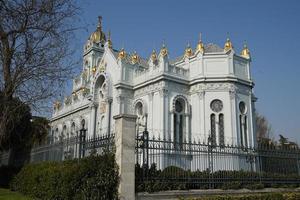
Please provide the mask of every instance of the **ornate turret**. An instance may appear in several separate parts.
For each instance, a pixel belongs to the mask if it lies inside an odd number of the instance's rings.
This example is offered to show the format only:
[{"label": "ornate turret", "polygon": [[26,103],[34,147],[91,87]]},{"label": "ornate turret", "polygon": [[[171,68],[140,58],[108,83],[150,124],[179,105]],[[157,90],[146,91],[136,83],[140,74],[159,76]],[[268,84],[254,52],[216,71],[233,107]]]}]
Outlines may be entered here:
[{"label": "ornate turret", "polygon": [[241,56],[246,57],[244,58],[250,59],[251,58],[249,49],[248,48],[246,44],[244,44],[243,49],[241,52]]},{"label": "ornate turret", "polygon": [[124,49],[125,48],[122,48],[119,53],[118,55],[118,59],[124,59],[126,57],[126,53]]},{"label": "ornate turret", "polygon": [[202,41],[201,34],[200,32],[199,40],[196,48],[196,52],[199,52],[204,53],[204,45]]},{"label": "ornate turret", "polygon": [[233,46],[229,38],[227,38],[227,39],[224,46],[224,51],[227,51],[233,49]]},{"label": "ornate turret", "polygon": [[98,42],[104,43],[106,41],[106,37],[103,31],[102,30],[102,18],[100,15],[98,18],[98,23],[96,31],[91,34],[89,38],[89,40],[95,43],[100,43]]},{"label": "ornate turret", "polygon": [[189,42],[185,50],[185,57],[191,57],[193,54],[192,47],[191,49]]},{"label": "ornate turret", "polygon": [[164,57],[168,55],[168,51],[164,43],[163,43],[162,47],[160,51],[160,54]]}]

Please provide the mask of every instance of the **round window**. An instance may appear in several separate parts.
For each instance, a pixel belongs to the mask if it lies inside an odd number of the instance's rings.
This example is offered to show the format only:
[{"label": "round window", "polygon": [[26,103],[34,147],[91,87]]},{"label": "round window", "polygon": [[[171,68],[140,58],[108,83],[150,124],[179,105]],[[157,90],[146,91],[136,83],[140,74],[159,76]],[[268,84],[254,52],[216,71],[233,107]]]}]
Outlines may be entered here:
[{"label": "round window", "polygon": [[239,103],[239,109],[242,114],[245,114],[246,112],[246,106],[244,102],[243,101]]},{"label": "round window", "polygon": [[216,99],[212,101],[210,106],[213,111],[216,112],[220,112],[223,108],[223,104],[221,100],[217,99]]}]

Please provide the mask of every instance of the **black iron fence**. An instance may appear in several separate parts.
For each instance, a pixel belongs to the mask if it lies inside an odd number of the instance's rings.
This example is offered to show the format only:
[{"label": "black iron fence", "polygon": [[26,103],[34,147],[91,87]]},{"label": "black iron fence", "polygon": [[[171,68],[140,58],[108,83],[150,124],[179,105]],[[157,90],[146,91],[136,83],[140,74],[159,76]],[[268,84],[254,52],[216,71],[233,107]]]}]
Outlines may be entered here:
[{"label": "black iron fence", "polygon": [[144,133],[136,138],[136,181],[137,191],[149,190],[149,188],[157,187],[159,190],[170,189],[188,189],[211,188],[234,187],[240,186],[241,187],[256,183],[263,184],[266,186],[274,186],[274,184],[300,184],[300,150],[297,148],[285,148],[277,146],[263,145],[259,145],[255,148],[243,147],[236,145],[224,145],[220,146],[212,143],[208,138],[207,142],[177,142],[161,139],[149,138],[149,134],[146,130]]}]

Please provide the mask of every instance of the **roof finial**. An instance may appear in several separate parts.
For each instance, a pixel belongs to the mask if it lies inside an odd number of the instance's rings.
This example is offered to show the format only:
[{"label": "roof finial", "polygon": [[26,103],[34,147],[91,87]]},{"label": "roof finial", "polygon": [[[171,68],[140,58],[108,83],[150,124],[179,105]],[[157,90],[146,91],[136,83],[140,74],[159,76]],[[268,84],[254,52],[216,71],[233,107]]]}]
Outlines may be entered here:
[{"label": "roof finial", "polygon": [[102,27],[102,16],[98,16],[98,22],[97,29],[98,27],[101,31]]},{"label": "roof finial", "polygon": [[185,50],[185,56],[188,57],[192,56],[193,52],[192,51],[192,47],[191,49],[190,44],[189,41]]},{"label": "roof finial", "polygon": [[168,55],[168,51],[165,44],[165,42],[163,39],[162,49],[161,47],[160,54],[164,57]]},{"label": "roof finial", "polygon": [[241,52],[241,56],[246,57],[244,58],[250,59],[251,57],[249,49],[248,49],[246,41],[244,41],[243,50]]},{"label": "roof finial", "polygon": [[108,38],[107,43],[108,41],[108,46],[111,50],[112,49],[112,45],[111,36],[111,32],[109,29],[108,34]]},{"label": "roof finial", "polygon": [[227,38],[224,46],[224,50],[227,51],[233,49],[233,46],[229,38],[229,32],[227,32]]},{"label": "roof finial", "polygon": [[202,34],[200,31],[199,36],[199,40],[197,45],[196,52],[202,52],[203,54],[204,50],[204,45],[202,41]]}]

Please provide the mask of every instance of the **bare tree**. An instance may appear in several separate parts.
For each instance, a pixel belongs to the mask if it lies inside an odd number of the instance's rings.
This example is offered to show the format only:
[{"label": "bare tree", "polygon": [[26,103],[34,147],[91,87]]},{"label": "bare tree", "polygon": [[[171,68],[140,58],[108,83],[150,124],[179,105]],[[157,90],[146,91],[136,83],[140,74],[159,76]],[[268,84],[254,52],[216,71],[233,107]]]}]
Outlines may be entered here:
[{"label": "bare tree", "polygon": [[[72,46],[72,41],[76,27],[75,19],[77,19],[78,9],[74,0],[0,0],[0,91],[3,97],[0,103],[3,105],[15,98],[28,105],[33,109],[37,111],[41,109],[43,104],[59,93],[62,88],[62,84],[72,76],[74,63],[70,57],[74,52]],[[14,118],[14,108],[4,106],[4,109],[0,115],[0,148],[1,142],[6,137],[7,129],[7,124]]]},{"label": "bare tree", "polygon": [[265,116],[261,115],[257,113],[256,114],[256,128],[257,138],[260,139],[272,139],[270,138],[272,133],[272,128]]}]

